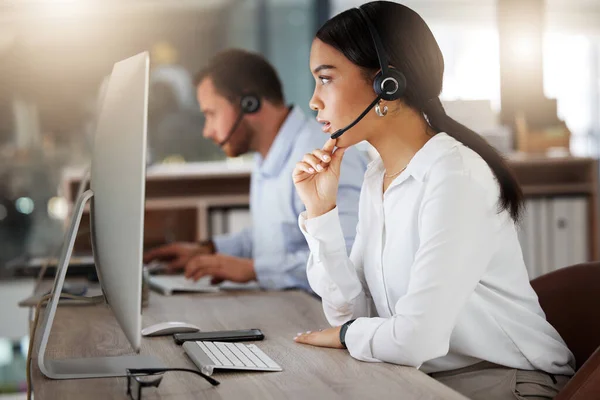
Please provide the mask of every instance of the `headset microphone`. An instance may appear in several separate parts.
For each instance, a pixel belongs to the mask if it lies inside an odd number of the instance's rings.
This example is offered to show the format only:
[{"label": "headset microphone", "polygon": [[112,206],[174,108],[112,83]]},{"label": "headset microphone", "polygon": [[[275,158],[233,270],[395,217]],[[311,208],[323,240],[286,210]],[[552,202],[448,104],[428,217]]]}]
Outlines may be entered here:
[{"label": "headset microphone", "polygon": [[232,126],[225,139],[219,143],[219,147],[223,147],[231,138],[241,122],[245,114],[253,114],[259,111],[261,105],[260,98],[253,94],[246,94],[241,96],[240,103],[240,112],[236,120]]},{"label": "headset microphone", "polygon": [[358,10],[362,18],[368,27],[370,32],[377,55],[380,69],[374,79],[373,88],[377,96],[373,102],[361,113],[359,117],[346,127],[338,130],[331,135],[331,139],[337,139],[344,133],[356,125],[359,121],[363,119],[367,114],[381,99],[390,101],[399,99],[405,92],[407,83],[404,74],[395,68],[390,66],[380,38],[374,25],[369,18],[366,12],[360,6]]},{"label": "headset microphone", "polygon": [[338,138],[344,133],[350,129],[358,123],[369,112],[377,103],[381,98],[380,96],[377,96],[375,100],[362,112],[358,118],[353,121],[353,122],[344,128],[338,130],[331,135],[331,139],[336,139]]}]

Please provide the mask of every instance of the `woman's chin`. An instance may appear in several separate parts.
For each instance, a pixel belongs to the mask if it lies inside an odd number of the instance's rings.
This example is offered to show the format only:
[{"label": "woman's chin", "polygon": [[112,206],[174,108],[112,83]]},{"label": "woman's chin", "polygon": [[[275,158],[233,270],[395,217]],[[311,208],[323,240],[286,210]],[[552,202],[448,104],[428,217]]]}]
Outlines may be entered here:
[{"label": "woman's chin", "polygon": [[335,146],[338,148],[348,148],[354,145],[355,143],[351,142],[353,141],[348,139],[350,138],[344,138],[343,134],[341,137],[337,139],[336,144]]}]

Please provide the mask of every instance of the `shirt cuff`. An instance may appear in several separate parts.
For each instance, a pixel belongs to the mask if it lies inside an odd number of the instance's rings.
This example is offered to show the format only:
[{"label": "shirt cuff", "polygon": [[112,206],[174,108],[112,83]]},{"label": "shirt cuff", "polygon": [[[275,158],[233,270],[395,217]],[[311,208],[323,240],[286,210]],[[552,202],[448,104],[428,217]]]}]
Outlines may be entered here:
[{"label": "shirt cuff", "polygon": [[347,329],[345,337],[345,342],[351,356],[356,359],[369,362],[382,362],[373,356],[371,344],[376,331],[386,320],[382,318],[358,318]]},{"label": "shirt cuff", "polygon": [[299,217],[299,226],[306,239],[312,254],[316,262],[321,262],[323,256],[342,252],[347,255],[347,251],[346,244],[340,221],[337,206],[334,209],[318,217],[307,219],[306,212],[301,213]]}]

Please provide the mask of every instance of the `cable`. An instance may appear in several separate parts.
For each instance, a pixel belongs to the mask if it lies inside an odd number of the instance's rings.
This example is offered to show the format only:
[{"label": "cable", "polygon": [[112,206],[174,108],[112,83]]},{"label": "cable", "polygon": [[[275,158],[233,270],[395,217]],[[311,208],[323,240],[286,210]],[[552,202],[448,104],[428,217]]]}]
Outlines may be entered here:
[{"label": "cable", "polygon": [[[42,297],[38,302],[35,308],[35,314],[33,324],[31,328],[29,345],[28,348],[28,352],[26,360],[27,397],[27,400],[31,400],[32,389],[31,374],[31,363],[33,350],[39,317],[39,313],[42,306],[48,303],[52,296],[52,292]],[[89,301],[91,303],[100,303],[104,301],[104,295],[91,297],[81,296],[76,296],[68,294],[61,294],[59,300],[63,298]]]}]

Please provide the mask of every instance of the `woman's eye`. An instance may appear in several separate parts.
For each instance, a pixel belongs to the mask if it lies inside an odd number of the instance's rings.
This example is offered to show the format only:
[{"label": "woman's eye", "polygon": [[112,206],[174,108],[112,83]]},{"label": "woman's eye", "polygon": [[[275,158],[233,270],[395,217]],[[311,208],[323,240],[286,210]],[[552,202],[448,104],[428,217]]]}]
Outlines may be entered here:
[{"label": "woman's eye", "polygon": [[327,77],[319,76],[319,79],[322,85],[325,85],[331,81],[331,79]]}]

